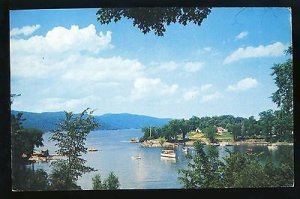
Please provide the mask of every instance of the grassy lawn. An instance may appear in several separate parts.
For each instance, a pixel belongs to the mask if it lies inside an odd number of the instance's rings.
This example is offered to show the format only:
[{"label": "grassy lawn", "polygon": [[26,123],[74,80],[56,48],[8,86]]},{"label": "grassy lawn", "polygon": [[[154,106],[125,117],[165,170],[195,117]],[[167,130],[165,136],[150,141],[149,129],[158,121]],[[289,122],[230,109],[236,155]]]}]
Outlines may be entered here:
[{"label": "grassy lawn", "polygon": [[220,135],[221,134],[216,134],[216,139],[219,141],[232,141],[233,137],[231,133],[229,132],[225,132],[223,133]]},{"label": "grassy lawn", "polygon": [[[189,132],[191,133],[188,133],[186,137],[187,137],[191,140],[200,140],[204,142],[208,142],[208,139],[206,137],[204,133],[193,132]],[[218,134],[216,134],[216,139],[220,142],[229,142],[233,140],[233,137],[231,133],[229,132],[225,132],[221,134],[216,133]],[[177,138],[180,139],[182,138],[182,135],[178,135]]]},{"label": "grassy lawn", "polygon": [[[228,142],[233,140],[233,137],[231,133],[229,132],[225,132],[221,134],[216,134],[216,139],[220,142],[225,141],[223,142]],[[189,139],[194,140],[201,140],[205,142],[207,142],[208,141],[204,134],[205,133],[201,133],[191,132],[187,135]]]},{"label": "grassy lawn", "polygon": [[204,134],[203,133],[191,132],[188,134],[188,138],[192,140],[202,140],[203,142],[207,142],[208,141]]}]

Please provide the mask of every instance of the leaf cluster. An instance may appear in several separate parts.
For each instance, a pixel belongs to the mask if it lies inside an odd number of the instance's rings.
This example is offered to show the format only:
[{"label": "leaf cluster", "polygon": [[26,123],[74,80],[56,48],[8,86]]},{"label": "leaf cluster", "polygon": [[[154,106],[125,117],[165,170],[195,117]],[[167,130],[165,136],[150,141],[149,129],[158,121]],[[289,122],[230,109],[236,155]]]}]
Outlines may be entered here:
[{"label": "leaf cluster", "polygon": [[294,182],[294,169],[293,154],[285,154],[284,157],[289,157],[281,159],[279,165],[274,165],[270,158],[264,165],[260,160],[260,156],[263,154],[250,154],[238,152],[234,152],[227,149],[226,151],[228,155],[220,159],[216,147],[212,146],[208,146],[207,151],[204,150],[204,144],[199,141],[195,142],[195,149],[196,153],[194,156],[188,155],[187,157],[191,160],[188,165],[188,169],[181,169],[177,172],[182,175],[179,178],[184,188],[190,189],[209,188],[251,188],[264,187],[293,186]]},{"label": "leaf cluster", "polygon": [[145,34],[153,30],[156,36],[163,36],[166,30],[165,26],[169,25],[172,23],[178,23],[184,25],[184,26],[191,22],[200,26],[202,22],[211,12],[211,8],[203,7],[158,7],[152,8],[140,7],[138,8],[100,8],[97,12],[97,20],[102,24],[107,24],[113,22],[111,21],[117,22],[123,18],[132,19],[133,21],[133,26],[137,27]]},{"label": "leaf cluster", "polygon": [[55,152],[59,154],[66,157],[66,159],[57,161],[52,163],[51,165],[53,168],[51,175],[52,182],[54,188],[59,189],[78,189],[76,182],[78,178],[87,172],[96,171],[91,167],[85,166],[86,160],[80,157],[87,152],[87,148],[85,147],[85,143],[87,135],[93,130],[99,127],[99,125],[91,114],[94,113],[88,108],[78,115],[71,112],[65,112],[65,119],[57,125],[57,129],[54,130],[50,138],[51,141],[55,141],[58,148]]},{"label": "leaf cluster", "polygon": [[107,178],[106,178],[102,183],[100,174],[96,174],[92,179],[93,185],[93,190],[115,190],[119,188],[120,186],[120,184],[117,176],[112,172],[110,172]]}]

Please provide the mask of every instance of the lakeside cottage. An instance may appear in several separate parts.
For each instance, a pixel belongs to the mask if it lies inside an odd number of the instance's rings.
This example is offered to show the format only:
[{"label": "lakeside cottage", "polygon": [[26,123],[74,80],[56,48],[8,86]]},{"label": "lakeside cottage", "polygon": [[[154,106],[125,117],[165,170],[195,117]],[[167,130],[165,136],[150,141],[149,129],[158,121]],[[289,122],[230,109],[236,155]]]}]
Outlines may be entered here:
[{"label": "lakeside cottage", "polygon": [[217,127],[217,133],[221,134],[225,132],[228,132],[228,130],[222,127]]},{"label": "lakeside cottage", "polygon": [[203,132],[199,129],[201,128],[196,128],[195,132],[197,133],[201,133]]}]

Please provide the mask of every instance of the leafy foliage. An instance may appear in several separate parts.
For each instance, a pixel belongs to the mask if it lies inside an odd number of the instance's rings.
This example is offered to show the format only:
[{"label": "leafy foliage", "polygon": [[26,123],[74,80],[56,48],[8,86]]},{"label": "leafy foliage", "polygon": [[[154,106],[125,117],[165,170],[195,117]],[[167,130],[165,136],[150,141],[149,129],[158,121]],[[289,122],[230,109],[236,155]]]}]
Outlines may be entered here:
[{"label": "leafy foliage", "polygon": [[193,160],[188,163],[189,169],[179,169],[178,173],[184,175],[179,177],[179,179],[183,184],[184,188],[190,189],[193,188],[195,189],[200,188],[216,188],[220,187],[220,183],[221,177],[220,173],[218,172],[219,168],[223,163],[218,160],[218,152],[215,146],[209,146],[208,153],[207,155],[204,151],[204,145],[199,140],[194,144],[196,153],[194,157],[188,154],[188,158]]},{"label": "leafy foliage", "polygon": [[[272,66],[273,73],[272,71],[272,76],[274,76],[275,83],[278,88],[278,90],[272,95],[272,99],[283,112],[292,114],[293,112],[293,68],[292,59],[290,58],[283,63],[275,64],[273,68]],[[291,55],[292,53],[292,49],[290,46],[286,52],[286,53]]]},{"label": "leafy foliage", "polygon": [[50,188],[50,182],[48,176],[48,175],[44,170],[40,169],[36,170],[32,170],[29,168],[25,168],[15,171],[19,174],[17,174],[17,178],[13,179],[13,189],[16,190],[23,190],[38,191],[42,191],[49,190]]},{"label": "leafy foliage", "polygon": [[203,129],[203,131],[206,135],[206,136],[210,141],[211,142],[213,143],[216,142],[216,135],[217,129],[214,127],[205,127],[207,128]]},{"label": "leafy foliage", "polygon": [[108,177],[102,183],[100,174],[96,174],[92,179],[93,183],[93,190],[115,190],[119,188],[120,186],[119,180],[118,179],[116,175],[112,172],[110,172]]},{"label": "leafy foliage", "polygon": [[193,7],[161,7],[151,8],[142,7],[138,8],[100,8],[97,13],[97,20],[102,24],[107,24],[113,22],[111,21],[118,22],[123,18],[132,19],[133,21],[133,26],[137,27],[145,34],[152,31],[158,36],[163,36],[166,30],[165,26],[167,26],[173,23],[177,23],[181,24],[185,26],[189,23],[193,23],[200,26],[203,21],[211,12],[211,8]]},{"label": "leafy foliage", "polygon": [[104,190],[105,188],[104,184],[102,184],[101,178],[100,174],[97,174],[92,178],[93,190]]},{"label": "leafy foliage", "polygon": [[[278,165],[272,163],[271,159],[265,164],[261,163],[259,158],[261,154],[251,154],[236,152],[234,152],[227,150],[228,155],[223,158],[223,161],[220,160],[218,152],[214,146],[208,146],[207,152],[205,152],[203,143],[199,142],[195,142],[195,149],[196,153],[194,156],[190,155],[186,156],[191,160],[188,165],[188,169],[183,169],[179,170],[180,177],[179,178],[184,188],[190,189],[209,188],[255,188],[262,187],[293,186],[294,182],[294,171],[293,154],[285,154]],[[285,150],[290,152],[292,150]]]},{"label": "leafy foliage", "polygon": [[[25,120],[22,118],[22,114],[17,114],[16,116],[14,115],[11,116],[11,154],[12,176],[12,188],[16,190],[33,189],[35,188],[31,185],[35,183],[29,180],[31,180],[33,176],[40,176],[41,173],[36,173],[27,169],[25,165],[29,163],[28,159],[31,155],[34,149],[34,147],[38,147],[43,146],[43,137],[42,139],[43,132],[38,129],[27,129],[23,128],[22,123]],[[39,182],[38,178],[36,182]],[[45,187],[47,185],[41,185]],[[33,186],[37,186],[36,184]]]},{"label": "leafy foliage", "polygon": [[[278,135],[281,140],[292,140],[293,136],[293,128],[294,124],[293,117],[293,66],[292,59],[290,58],[285,61],[285,62],[274,65],[272,75],[278,88],[276,92],[272,94],[272,100],[276,103],[280,110],[275,112],[276,120],[274,125],[275,129],[275,133]],[[292,55],[292,47],[290,46],[286,51],[286,55]]]},{"label": "leafy foliage", "polygon": [[60,189],[65,190],[74,189],[78,189],[78,186],[76,184],[77,179],[83,174],[87,172],[94,171],[94,169],[83,164],[87,161],[80,157],[82,154],[87,153],[87,148],[85,147],[85,143],[87,135],[93,130],[99,126],[92,115],[93,111],[88,110],[90,109],[85,109],[80,115],[76,115],[71,112],[65,112],[65,120],[58,124],[58,128],[54,130],[50,140],[55,141],[58,148],[59,149],[55,152],[61,155],[66,157],[66,160],[61,160],[54,162],[50,165],[54,167],[51,175],[52,183],[52,189]]}]

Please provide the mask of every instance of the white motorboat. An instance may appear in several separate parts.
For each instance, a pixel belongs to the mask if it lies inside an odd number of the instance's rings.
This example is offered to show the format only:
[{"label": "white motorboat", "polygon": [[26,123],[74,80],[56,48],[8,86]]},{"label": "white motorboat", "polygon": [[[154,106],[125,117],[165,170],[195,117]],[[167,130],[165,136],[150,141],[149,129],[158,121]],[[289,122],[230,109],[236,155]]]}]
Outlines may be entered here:
[{"label": "white motorboat", "polygon": [[174,150],[173,150],[167,149],[169,150],[162,150],[161,155],[163,157],[176,158],[176,154]]}]

